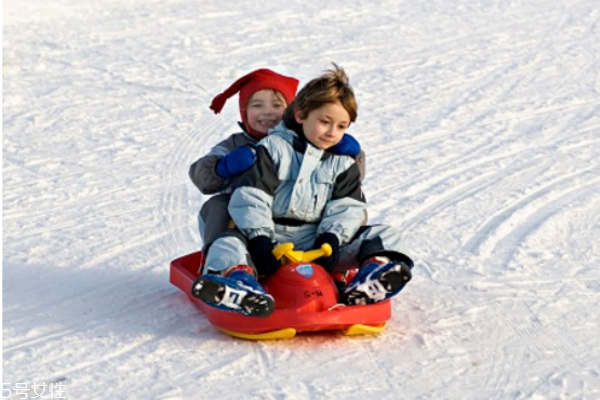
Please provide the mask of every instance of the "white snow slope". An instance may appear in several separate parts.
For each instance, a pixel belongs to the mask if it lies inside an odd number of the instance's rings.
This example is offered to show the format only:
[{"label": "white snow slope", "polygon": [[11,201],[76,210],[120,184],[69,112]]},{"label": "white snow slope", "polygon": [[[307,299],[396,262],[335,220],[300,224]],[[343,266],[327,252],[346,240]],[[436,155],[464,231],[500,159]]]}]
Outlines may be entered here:
[{"label": "white snow slope", "polygon": [[[283,1],[194,0],[6,0],[3,14],[3,383],[64,383],[68,399],[600,399],[600,44],[600,3],[596,0],[380,0]],[[372,222],[399,226],[416,262],[413,281],[393,302],[393,316],[385,331],[376,337],[348,338],[335,333],[300,335],[289,341],[251,342],[233,339],[217,331],[168,279],[169,261],[200,248],[195,216],[204,199],[187,177],[187,166],[236,129],[237,98],[218,116],[209,111],[210,99],[243,74],[262,66],[299,77],[302,85],[329,67],[332,60],[347,70],[359,101],[359,118],[349,131],[360,140],[368,158],[365,190]]]}]

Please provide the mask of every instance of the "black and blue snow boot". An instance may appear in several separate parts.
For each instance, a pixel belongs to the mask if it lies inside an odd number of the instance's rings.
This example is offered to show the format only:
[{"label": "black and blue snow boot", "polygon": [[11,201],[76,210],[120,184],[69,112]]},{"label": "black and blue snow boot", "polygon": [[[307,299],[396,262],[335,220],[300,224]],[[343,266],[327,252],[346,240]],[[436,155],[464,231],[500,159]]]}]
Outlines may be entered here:
[{"label": "black and blue snow boot", "polygon": [[226,276],[222,276],[214,274],[206,274],[199,277],[195,280],[192,286],[192,295],[210,306],[221,310],[239,313],[247,316],[268,317],[274,310],[274,301],[272,296],[266,293],[264,289],[251,274],[243,270],[236,270]]},{"label": "black and blue snow boot", "polygon": [[347,305],[364,305],[377,303],[386,300],[399,293],[412,277],[410,268],[403,262],[386,260],[387,262],[381,261],[378,256],[377,259],[368,260],[351,282],[343,291],[340,298],[340,302]]}]

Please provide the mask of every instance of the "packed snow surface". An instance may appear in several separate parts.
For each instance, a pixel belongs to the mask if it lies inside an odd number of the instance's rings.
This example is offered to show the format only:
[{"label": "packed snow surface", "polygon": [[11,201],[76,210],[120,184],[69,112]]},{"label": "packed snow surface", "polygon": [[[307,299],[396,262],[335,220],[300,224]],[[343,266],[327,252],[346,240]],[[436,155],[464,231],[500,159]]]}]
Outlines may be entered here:
[{"label": "packed snow surface", "polygon": [[[3,382],[25,384],[62,382],[70,399],[599,399],[600,393],[600,3],[596,0],[319,1],[155,0],[5,0],[3,6]],[[189,181],[187,167],[224,137],[237,131],[237,99],[229,102],[220,116],[209,111],[210,99],[243,74],[264,66],[299,78],[302,85],[331,66],[332,60],[347,70],[359,101],[359,118],[350,129],[368,155],[364,188],[370,208],[370,222],[398,226],[416,263],[413,280],[393,302],[393,315],[384,332],[374,337],[348,338],[335,333],[304,334],[287,341],[251,342],[233,339],[217,331],[180,291],[168,282],[169,261],[199,249],[196,215],[205,199]]]}]

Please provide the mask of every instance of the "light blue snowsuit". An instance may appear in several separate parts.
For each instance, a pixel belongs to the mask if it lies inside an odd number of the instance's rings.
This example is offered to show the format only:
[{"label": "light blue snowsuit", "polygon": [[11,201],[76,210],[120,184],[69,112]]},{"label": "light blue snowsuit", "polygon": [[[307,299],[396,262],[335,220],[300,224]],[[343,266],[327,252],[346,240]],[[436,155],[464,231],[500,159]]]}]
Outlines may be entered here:
[{"label": "light blue snowsuit", "polygon": [[214,241],[207,255],[205,271],[219,272],[240,264],[253,265],[246,247],[246,241],[258,236],[266,236],[278,243],[292,242],[298,250],[312,250],[315,239],[321,234],[328,232],[336,235],[340,244],[340,262],[337,269],[342,270],[356,267],[369,257],[376,255],[383,255],[412,264],[401,243],[399,233],[391,227],[382,225],[366,226],[366,205],[362,192],[359,170],[355,161],[351,156],[337,155],[329,151],[316,148],[304,138],[301,126],[287,119],[274,128],[256,147],[257,160],[253,167],[244,174],[239,185],[232,194],[229,206],[229,212],[239,232],[235,233],[226,233]]}]

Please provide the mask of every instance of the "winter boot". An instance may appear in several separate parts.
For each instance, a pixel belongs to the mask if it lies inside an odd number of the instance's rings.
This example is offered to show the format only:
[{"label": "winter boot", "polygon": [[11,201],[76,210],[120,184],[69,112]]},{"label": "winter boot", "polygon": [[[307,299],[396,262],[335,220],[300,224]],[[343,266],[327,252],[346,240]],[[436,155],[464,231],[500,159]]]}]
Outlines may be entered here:
[{"label": "winter boot", "polygon": [[221,310],[236,312],[247,316],[268,317],[274,310],[274,301],[272,296],[266,293],[263,287],[259,284],[254,275],[254,271],[250,266],[242,265],[231,268],[222,275],[206,274],[199,277],[195,280],[192,286],[192,294],[208,305]]},{"label": "winter boot", "polygon": [[377,303],[385,300],[397,294],[412,277],[410,269],[405,263],[396,261],[391,261],[385,257],[373,257],[365,262],[355,277],[351,282],[344,290],[341,295],[340,302],[347,305],[363,305]]},{"label": "winter boot", "polygon": [[330,274],[340,294],[346,287],[354,278],[358,274],[359,268],[355,268],[341,272],[335,271]]}]

